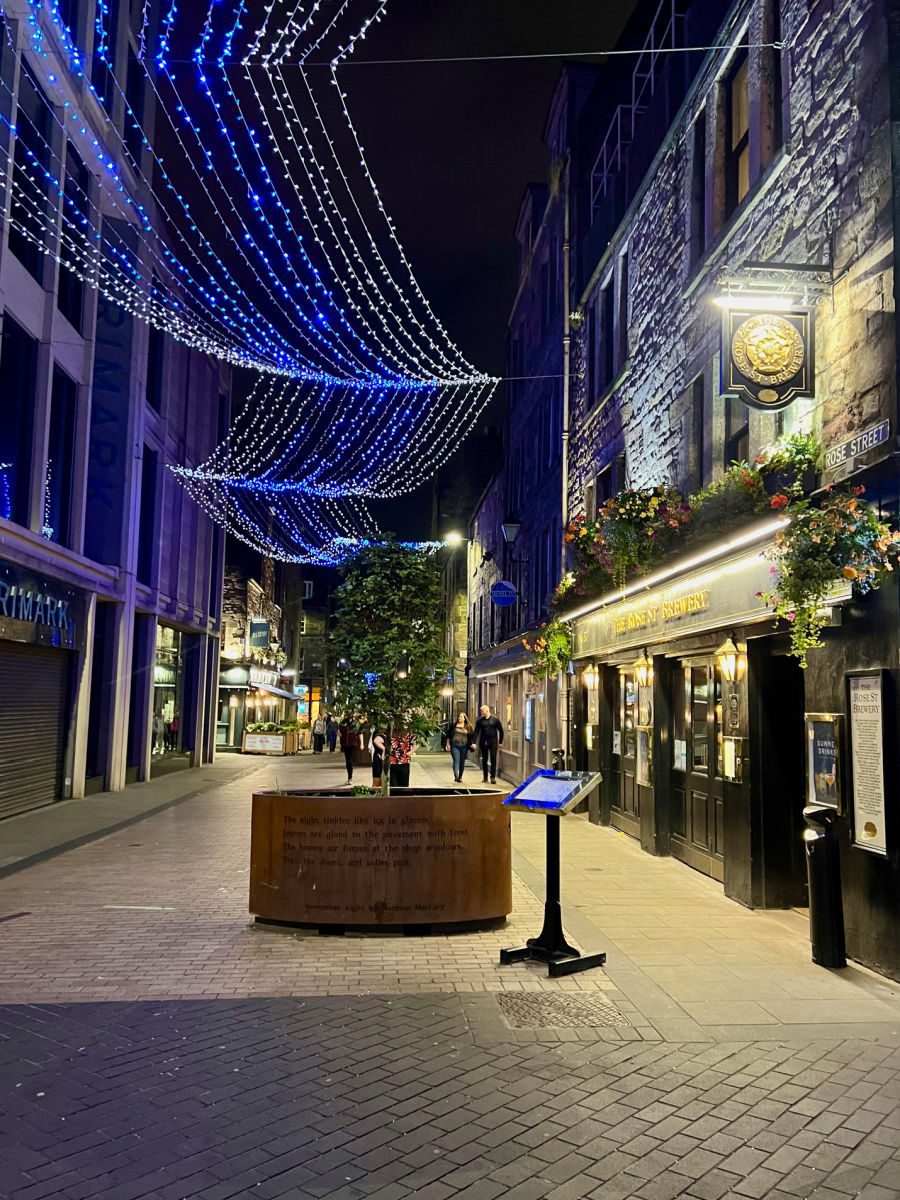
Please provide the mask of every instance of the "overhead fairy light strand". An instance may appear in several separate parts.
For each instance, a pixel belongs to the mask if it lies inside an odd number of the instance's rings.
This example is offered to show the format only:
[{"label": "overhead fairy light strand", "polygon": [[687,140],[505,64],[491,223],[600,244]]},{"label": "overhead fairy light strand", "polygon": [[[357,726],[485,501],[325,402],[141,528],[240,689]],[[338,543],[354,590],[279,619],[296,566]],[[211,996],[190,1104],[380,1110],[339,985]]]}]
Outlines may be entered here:
[{"label": "overhead fairy light strand", "polygon": [[[248,35],[246,0],[211,0],[205,12],[181,13],[177,0],[143,0],[126,69],[141,71],[153,112],[151,137],[133,80],[119,76],[111,0],[98,0],[89,47],[78,47],[57,0],[1,0],[8,46],[21,53],[47,106],[47,119],[20,130],[8,74],[0,78],[9,135],[4,186],[13,189],[11,223],[25,240],[127,311],[194,349],[259,373],[227,436],[206,460],[174,468],[186,490],[217,521],[265,553],[297,561],[335,562],[358,537],[377,533],[366,503],[409,492],[440,469],[487,404],[498,382],[468,363],[427,301],[374,181],[336,73],[386,9],[386,0],[270,0],[260,29]],[[323,94],[303,67],[327,53],[330,71]],[[90,186],[71,172],[69,150],[86,168]],[[292,82],[282,72],[295,59],[302,69]],[[116,137],[123,153],[109,154],[110,136]]]}]

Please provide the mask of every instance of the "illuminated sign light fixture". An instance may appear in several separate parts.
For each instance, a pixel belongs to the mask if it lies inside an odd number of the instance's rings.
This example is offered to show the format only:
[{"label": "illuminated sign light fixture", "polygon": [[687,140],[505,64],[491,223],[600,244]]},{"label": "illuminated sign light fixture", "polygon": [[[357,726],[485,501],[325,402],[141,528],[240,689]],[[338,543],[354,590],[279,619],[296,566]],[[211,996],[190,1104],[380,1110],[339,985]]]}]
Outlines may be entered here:
[{"label": "illuminated sign light fixture", "polygon": [[636,680],[641,687],[646,687],[652,684],[654,675],[652,663],[648,656],[646,648],[644,648],[639,657],[634,664],[634,671]]},{"label": "illuminated sign light fixture", "polygon": [[735,643],[732,633],[716,651],[716,657],[724,679],[732,683],[742,680],[746,673],[747,663],[746,645],[741,643]]}]

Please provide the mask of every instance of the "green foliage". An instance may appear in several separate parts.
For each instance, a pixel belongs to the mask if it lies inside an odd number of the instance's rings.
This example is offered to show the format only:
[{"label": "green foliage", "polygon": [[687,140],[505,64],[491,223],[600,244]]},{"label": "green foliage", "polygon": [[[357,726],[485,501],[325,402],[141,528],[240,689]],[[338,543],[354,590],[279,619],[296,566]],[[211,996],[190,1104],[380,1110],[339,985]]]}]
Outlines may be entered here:
[{"label": "green foliage", "polygon": [[293,727],[291,723],[283,723],[271,722],[251,722],[246,725],[246,732],[251,733],[283,733],[290,732]]},{"label": "green foliage", "polygon": [[[438,725],[440,685],[450,666],[443,648],[443,621],[439,565],[432,556],[389,540],[384,544],[364,546],[341,567],[342,582],[337,591],[337,611],[333,639],[339,661],[349,665],[338,667],[335,709],[355,715],[358,721],[383,732],[409,730],[420,745]],[[406,669],[405,679],[397,673],[402,664]]]},{"label": "green foliage", "polygon": [[611,499],[602,507],[598,519],[606,552],[608,569],[616,586],[623,587],[630,575],[645,573],[663,549],[667,547],[689,518],[690,508],[676,489],[662,484],[652,488],[627,489]]},{"label": "green foliage", "polygon": [[803,500],[792,507],[790,524],[778,534],[771,555],[775,579],[770,591],[758,594],[777,616],[790,624],[792,652],[805,669],[809,650],[822,647],[823,608],[830,593],[842,582],[851,581],[855,592],[861,595],[879,586],[884,573],[892,571],[899,547],[900,534],[891,530],[859,496],[863,488],[831,491],[818,508]]},{"label": "green foliage", "polygon": [[802,489],[803,476],[817,469],[821,455],[821,446],[816,436],[811,433],[795,433],[780,438],[770,446],[756,459],[755,464],[764,476],[778,475],[791,477],[790,488],[797,499]]},{"label": "green foliage", "polygon": [[356,796],[372,796],[377,794],[375,789],[366,785],[355,785],[350,790],[350,794]]},{"label": "green foliage", "polygon": [[759,470],[744,463],[733,463],[723,476],[690,498],[691,514],[691,528],[699,534],[710,532],[721,533],[723,528],[753,514],[762,512],[770,507],[770,499],[766,493],[762,476]]},{"label": "green foliage", "polygon": [[523,639],[523,643],[532,653],[534,657],[533,669],[536,674],[548,677],[555,677],[560,670],[565,670],[571,658],[572,648],[572,635],[570,625],[555,618],[542,626],[533,640]]}]

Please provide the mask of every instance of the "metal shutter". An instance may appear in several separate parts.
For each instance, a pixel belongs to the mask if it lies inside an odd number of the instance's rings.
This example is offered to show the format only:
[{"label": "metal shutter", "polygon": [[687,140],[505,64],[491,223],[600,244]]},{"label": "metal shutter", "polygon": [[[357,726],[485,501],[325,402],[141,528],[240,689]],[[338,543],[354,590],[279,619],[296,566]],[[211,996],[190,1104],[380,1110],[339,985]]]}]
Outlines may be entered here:
[{"label": "metal shutter", "polygon": [[51,803],[61,798],[69,702],[70,666],[71,655],[64,651],[0,641],[0,819]]}]

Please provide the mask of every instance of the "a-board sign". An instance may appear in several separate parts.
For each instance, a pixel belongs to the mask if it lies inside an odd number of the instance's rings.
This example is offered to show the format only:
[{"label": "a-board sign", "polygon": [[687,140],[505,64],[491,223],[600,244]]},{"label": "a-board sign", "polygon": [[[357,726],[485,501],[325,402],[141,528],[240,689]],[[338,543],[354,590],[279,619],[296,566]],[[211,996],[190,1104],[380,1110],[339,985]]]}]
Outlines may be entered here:
[{"label": "a-board sign", "polygon": [[509,795],[504,802],[504,806],[519,811],[543,813],[547,815],[564,815],[571,810],[600,783],[601,777],[599,773],[539,769]]}]

